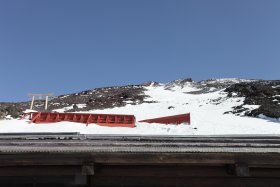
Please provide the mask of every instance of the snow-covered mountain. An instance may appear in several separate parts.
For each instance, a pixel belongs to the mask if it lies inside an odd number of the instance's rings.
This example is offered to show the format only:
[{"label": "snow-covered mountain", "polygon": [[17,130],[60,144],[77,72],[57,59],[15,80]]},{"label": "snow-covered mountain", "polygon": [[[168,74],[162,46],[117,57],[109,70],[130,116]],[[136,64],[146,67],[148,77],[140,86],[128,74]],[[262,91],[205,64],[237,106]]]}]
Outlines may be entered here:
[{"label": "snow-covered mountain", "polygon": [[[58,96],[53,98],[50,102],[50,108],[52,111],[65,112],[80,112],[103,113],[126,114],[135,114],[137,121],[150,118],[180,114],[191,112],[191,125],[166,125],[138,123],[136,128],[118,128],[102,127],[93,124],[87,127],[83,124],[69,123],[63,122],[46,126],[46,125],[27,124],[26,121],[20,121],[16,119],[4,120],[0,121],[0,130],[5,132],[34,131],[76,131],[84,133],[99,133],[106,134],[110,133],[133,134],[166,134],[187,135],[212,134],[280,134],[280,81],[247,80],[239,79],[212,79],[198,82],[192,81],[192,78],[176,80],[165,84],[150,81],[142,84],[117,87],[98,88],[77,93]],[[0,103],[0,112],[2,117],[16,117],[29,107],[29,103]],[[39,109],[43,106],[43,102],[38,102],[34,105]]]}]

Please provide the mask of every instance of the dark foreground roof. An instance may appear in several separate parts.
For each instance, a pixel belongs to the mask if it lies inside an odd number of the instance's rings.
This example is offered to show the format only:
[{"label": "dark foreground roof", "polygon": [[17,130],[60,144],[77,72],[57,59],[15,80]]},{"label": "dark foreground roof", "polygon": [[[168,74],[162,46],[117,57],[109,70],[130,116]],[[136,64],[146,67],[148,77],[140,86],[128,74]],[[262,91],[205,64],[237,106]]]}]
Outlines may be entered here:
[{"label": "dark foreground roof", "polygon": [[[263,136],[259,135],[205,136],[158,136],[98,135],[87,135],[76,133],[35,133],[11,134],[0,134],[0,185],[23,185],[37,184],[34,186],[62,185],[67,186],[214,186],[225,186],[262,186],[271,185],[280,186],[280,136],[274,135]],[[18,179],[10,181],[11,177]]]}]

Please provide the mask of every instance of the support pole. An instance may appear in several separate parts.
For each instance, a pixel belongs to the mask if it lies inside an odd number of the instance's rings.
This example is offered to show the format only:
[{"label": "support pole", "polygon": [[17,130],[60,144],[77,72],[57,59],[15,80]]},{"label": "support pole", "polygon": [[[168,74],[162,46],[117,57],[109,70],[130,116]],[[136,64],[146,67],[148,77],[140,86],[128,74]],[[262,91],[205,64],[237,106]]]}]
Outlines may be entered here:
[{"label": "support pole", "polygon": [[45,110],[47,110],[48,106],[48,96],[46,96],[45,106]]},{"label": "support pole", "polygon": [[32,99],[30,109],[31,111],[33,108],[35,96],[32,96]]}]

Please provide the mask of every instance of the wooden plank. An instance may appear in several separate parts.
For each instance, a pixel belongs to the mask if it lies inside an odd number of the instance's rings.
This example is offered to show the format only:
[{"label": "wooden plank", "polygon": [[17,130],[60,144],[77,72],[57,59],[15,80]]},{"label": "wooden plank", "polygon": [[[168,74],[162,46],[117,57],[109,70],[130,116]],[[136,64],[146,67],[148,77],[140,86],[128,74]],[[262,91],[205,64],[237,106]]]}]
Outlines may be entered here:
[{"label": "wooden plank", "polygon": [[250,169],[250,174],[252,177],[256,177],[260,178],[265,177],[276,177],[280,178],[280,167],[278,168],[266,168],[262,167],[256,168],[257,167],[253,167],[251,168]]},{"label": "wooden plank", "polygon": [[91,179],[91,186],[108,187],[120,186],[125,187],[132,187],[130,186],[139,187],[152,187],[157,186],[168,187],[172,187],[176,186],[185,187],[189,186],[196,187],[208,187],[213,186],[218,187],[216,186],[238,187],[242,186],[251,187],[249,186],[256,187],[262,187],[266,186],[275,187],[280,186],[280,182],[279,178],[239,178],[235,178],[213,177],[174,177],[176,178],[168,177],[101,177],[93,176]]},{"label": "wooden plank", "polygon": [[48,186],[74,186],[75,182],[75,176],[39,176],[27,177],[21,176],[1,177],[0,175],[0,185],[4,187],[5,186],[9,187],[20,186],[33,186],[37,187]]},{"label": "wooden plank", "polygon": [[1,166],[0,169],[0,175],[1,177],[8,176],[66,176],[79,174],[83,174],[82,167],[83,166],[69,166],[71,165],[65,166],[66,165],[62,166],[63,165],[57,166],[52,166],[48,165],[42,166],[34,166],[30,165],[32,166]]},{"label": "wooden plank", "polygon": [[175,154],[170,153],[166,154],[162,153],[152,153],[148,154],[144,153],[133,154],[123,153],[59,153],[40,153],[42,154],[34,153],[27,154],[4,154],[0,155],[0,166],[11,165],[70,165],[82,164],[84,162],[89,162],[93,163],[110,165],[127,164],[143,165],[150,164],[197,164],[204,165],[210,164],[215,165],[230,164],[234,164],[238,162],[242,162],[246,163],[250,166],[256,166],[263,165],[279,167],[280,165],[280,159],[279,154],[267,154],[233,153],[195,153]]},{"label": "wooden plank", "polygon": [[53,93],[39,94],[28,93],[28,96],[32,97],[35,96],[37,97],[50,96],[48,97],[53,96]]},{"label": "wooden plank", "polygon": [[[230,171],[230,165],[220,165],[222,166],[212,165],[203,166],[195,165],[138,165],[104,165],[100,166],[97,166],[95,176],[104,176],[135,177],[235,177],[237,176],[234,170]],[[250,168],[250,177],[259,178],[267,178],[280,177],[280,168],[268,168],[261,167],[257,168]],[[240,176],[243,177],[245,176]]]},{"label": "wooden plank", "polygon": [[193,153],[177,154],[173,153],[165,154],[161,153],[147,154],[144,153],[140,154],[122,154],[92,154],[96,156],[93,157],[95,163],[114,164],[124,163],[129,164],[233,164],[237,162],[244,162],[250,165],[271,165],[280,166],[280,159],[279,154],[261,154],[239,153]]},{"label": "wooden plank", "polygon": [[202,176],[213,176],[234,177],[234,175],[232,174],[227,173],[226,167],[224,166],[181,166],[175,165],[169,166],[161,165],[163,166],[153,165],[143,165],[145,166],[137,165],[119,165],[103,166],[104,165],[97,167],[96,170],[95,176],[109,177],[113,176],[118,177],[179,177]]}]

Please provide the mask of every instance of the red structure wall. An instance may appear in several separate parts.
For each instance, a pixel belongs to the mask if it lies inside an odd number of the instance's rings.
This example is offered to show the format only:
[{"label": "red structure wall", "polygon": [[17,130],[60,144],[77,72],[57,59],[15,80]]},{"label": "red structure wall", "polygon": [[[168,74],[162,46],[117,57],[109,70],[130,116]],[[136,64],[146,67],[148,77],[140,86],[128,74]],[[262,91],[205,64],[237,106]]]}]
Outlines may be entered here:
[{"label": "red structure wall", "polygon": [[139,122],[155,123],[168,124],[178,124],[185,123],[190,124],[190,113],[185,113],[187,114],[183,114],[171,116],[167,116],[158,118],[148,119],[140,121]]},{"label": "red structure wall", "polygon": [[55,113],[49,112],[36,112],[34,113],[30,113],[31,117],[31,119],[30,123],[51,123],[64,121],[75,122],[84,123],[88,125],[88,124],[93,123],[104,126],[117,127],[135,127],[135,116],[133,115],[128,115],[108,114],[96,114],[76,113],[61,113],[53,112]]}]

